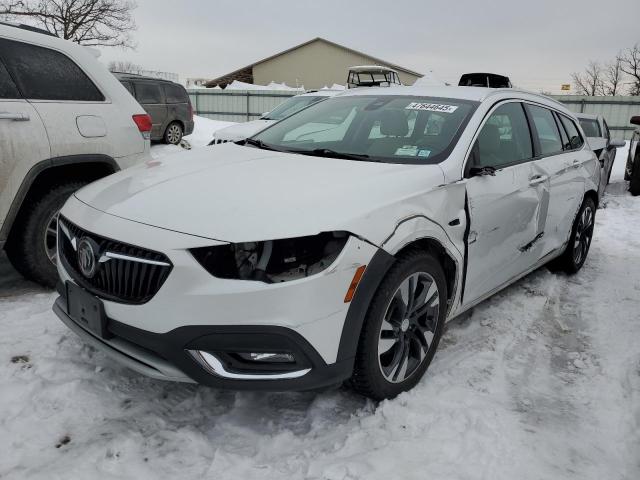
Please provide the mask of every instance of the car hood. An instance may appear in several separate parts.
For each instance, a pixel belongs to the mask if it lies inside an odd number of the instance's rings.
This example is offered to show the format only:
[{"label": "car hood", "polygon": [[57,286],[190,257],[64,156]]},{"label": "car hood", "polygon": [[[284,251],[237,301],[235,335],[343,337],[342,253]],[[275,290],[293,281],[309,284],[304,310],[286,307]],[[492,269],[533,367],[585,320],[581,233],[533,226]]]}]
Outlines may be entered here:
[{"label": "car hood", "polygon": [[[199,149],[148,162],[110,176],[81,189],[75,196],[82,202],[105,213],[133,221],[188,234],[229,242],[244,242],[311,235],[325,231],[344,230],[367,237],[363,224],[375,223],[374,212],[391,206],[411,204],[403,201],[442,184],[445,180],[442,171],[437,165],[404,165],[334,159],[276,152],[229,144]],[[395,223],[388,225],[386,220],[382,230],[387,236]]]},{"label": "car hood", "polygon": [[274,120],[257,120],[226,127],[215,132],[213,137],[215,140],[236,141],[242,140],[250,137],[277,122]]}]

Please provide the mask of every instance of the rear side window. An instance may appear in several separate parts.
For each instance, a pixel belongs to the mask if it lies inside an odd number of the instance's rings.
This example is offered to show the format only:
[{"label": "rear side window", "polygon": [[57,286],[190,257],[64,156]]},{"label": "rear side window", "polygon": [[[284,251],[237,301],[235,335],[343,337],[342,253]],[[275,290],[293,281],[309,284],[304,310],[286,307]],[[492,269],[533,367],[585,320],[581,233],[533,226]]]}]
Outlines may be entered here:
[{"label": "rear side window", "polygon": [[67,56],[59,52],[46,48],[0,38],[0,55],[8,71],[16,83],[24,98],[36,100],[77,101],[104,101],[105,99],[103,95],[83,71]]},{"label": "rear side window", "polygon": [[584,132],[587,137],[601,137],[603,136],[601,132],[599,123],[595,120],[591,119],[580,119],[580,124]]},{"label": "rear side window", "polygon": [[15,99],[20,98],[20,94],[16,86],[2,63],[0,63],[0,99]]},{"label": "rear side window", "polygon": [[133,87],[131,83],[126,81],[121,81],[122,85],[134,96],[135,96],[135,92]]},{"label": "rear side window", "polygon": [[527,105],[530,112],[536,129],[541,151],[541,155],[548,155],[564,151],[558,127],[551,111],[545,108],[531,105]]},{"label": "rear side window", "polygon": [[183,87],[179,85],[173,84],[165,84],[164,89],[166,100],[166,102],[170,104],[181,103],[187,103],[188,99],[187,94]]},{"label": "rear side window", "polygon": [[607,140],[610,140],[611,136],[610,134],[610,130],[606,121],[607,120],[603,120],[604,128],[604,135]]},{"label": "rear side window", "polygon": [[479,135],[474,149],[475,165],[481,167],[489,166],[497,168],[511,164],[515,164],[533,158],[533,151],[530,132],[525,114],[521,104],[512,102],[500,106],[492,113],[483,127]]},{"label": "rear side window", "polygon": [[157,84],[149,82],[135,82],[136,97],[139,102],[143,104],[159,104],[163,103],[163,98],[160,86]]},{"label": "rear side window", "polygon": [[577,127],[573,121],[567,117],[563,115],[559,115],[560,118],[569,138],[569,150],[577,149],[581,148],[584,142],[579,132]]}]

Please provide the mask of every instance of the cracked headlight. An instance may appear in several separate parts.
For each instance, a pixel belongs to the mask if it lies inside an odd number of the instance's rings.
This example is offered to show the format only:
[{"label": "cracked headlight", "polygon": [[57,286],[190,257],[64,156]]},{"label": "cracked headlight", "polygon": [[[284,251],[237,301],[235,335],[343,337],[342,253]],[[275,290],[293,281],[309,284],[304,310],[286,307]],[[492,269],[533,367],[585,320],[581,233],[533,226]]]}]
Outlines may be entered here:
[{"label": "cracked headlight", "polygon": [[326,232],[311,236],[256,242],[249,242],[191,249],[191,254],[210,274],[218,278],[259,281],[267,283],[275,283],[295,280],[316,274],[328,268],[336,259],[344,247],[349,237],[349,233],[340,231],[338,232]]}]

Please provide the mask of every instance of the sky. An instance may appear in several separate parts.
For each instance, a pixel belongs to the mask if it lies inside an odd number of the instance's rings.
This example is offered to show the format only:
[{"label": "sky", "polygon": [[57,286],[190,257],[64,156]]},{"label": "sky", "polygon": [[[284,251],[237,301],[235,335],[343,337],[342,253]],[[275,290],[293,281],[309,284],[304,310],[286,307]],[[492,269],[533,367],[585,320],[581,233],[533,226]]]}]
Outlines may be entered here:
[{"label": "sky", "polygon": [[638,0],[457,0],[368,0],[236,0],[228,1],[206,0],[137,0],[138,8],[133,12],[138,28],[133,37],[137,45],[135,50],[102,48],[102,61],[129,60],[147,69],[177,73],[181,78],[192,77],[214,78],[318,36],[422,73],[432,71],[447,82],[456,83],[463,72],[486,71],[508,75],[517,87],[559,93],[561,84],[571,83],[571,72],[582,70],[590,60],[609,62],[622,49],[640,42],[638,23]]}]

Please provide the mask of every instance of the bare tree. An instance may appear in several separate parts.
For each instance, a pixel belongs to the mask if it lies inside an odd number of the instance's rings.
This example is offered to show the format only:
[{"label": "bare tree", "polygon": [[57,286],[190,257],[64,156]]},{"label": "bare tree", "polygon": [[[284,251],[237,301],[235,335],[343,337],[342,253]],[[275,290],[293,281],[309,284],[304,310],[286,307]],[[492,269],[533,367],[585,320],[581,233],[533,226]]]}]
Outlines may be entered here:
[{"label": "bare tree", "polygon": [[640,96],[640,44],[636,44],[631,48],[626,49],[619,55],[621,63],[621,70],[631,77],[632,82],[628,93],[635,96]]},{"label": "bare tree", "polygon": [[599,95],[602,91],[603,79],[602,81],[603,74],[602,67],[598,62],[590,61],[588,66],[583,73],[573,73],[571,76],[574,84],[579,95],[592,96]]},{"label": "bare tree", "polygon": [[23,19],[60,37],[87,46],[115,46],[129,48],[134,46],[131,37],[131,32],[137,28],[132,16],[132,12],[137,6],[133,0],[0,0],[0,16],[10,19]]},{"label": "bare tree", "polygon": [[622,87],[623,85],[624,73],[622,69],[622,59],[618,55],[614,61],[605,65],[601,87],[601,94],[607,96],[613,96],[621,94]]},{"label": "bare tree", "polygon": [[124,61],[113,61],[109,62],[108,68],[111,72],[128,73],[132,73],[137,74],[143,70],[141,66],[130,61]]}]

